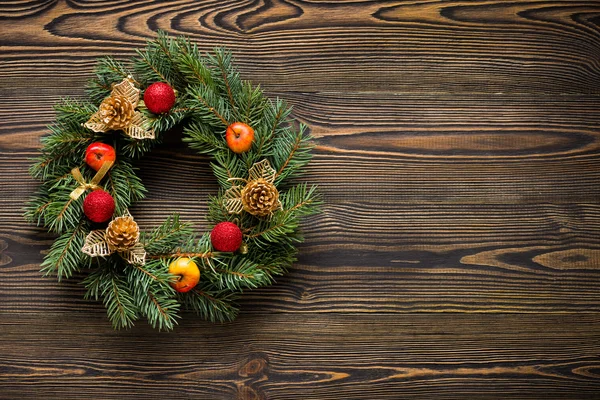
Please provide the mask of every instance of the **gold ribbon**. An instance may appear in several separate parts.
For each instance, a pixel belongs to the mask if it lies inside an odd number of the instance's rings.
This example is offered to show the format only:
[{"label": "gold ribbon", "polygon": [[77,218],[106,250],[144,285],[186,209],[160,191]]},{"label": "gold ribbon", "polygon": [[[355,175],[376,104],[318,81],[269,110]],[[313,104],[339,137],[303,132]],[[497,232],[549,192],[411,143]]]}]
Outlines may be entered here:
[{"label": "gold ribbon", "polygon": [[114,161],[105,161],[102,166],[97,172],[89,183],[85,181],[78,167],[72,169],[71,173],[74,178],[80,185],[70,193],[70,199],[76,200],[86,191],[90,189],[94,190],[103,188],[99,184],[106,174],[114,164]]}]

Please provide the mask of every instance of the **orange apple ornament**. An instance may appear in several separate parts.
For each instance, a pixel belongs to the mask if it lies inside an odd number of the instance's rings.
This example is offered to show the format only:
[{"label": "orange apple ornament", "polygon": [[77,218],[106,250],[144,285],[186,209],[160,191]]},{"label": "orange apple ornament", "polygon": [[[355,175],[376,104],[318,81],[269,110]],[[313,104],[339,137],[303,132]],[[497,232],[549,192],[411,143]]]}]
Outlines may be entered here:
[{"label": "orange apple ornament", "polygon": [[228,126],[225,134],[227,143],[229,148],[234,152],[239,154],[246,152],[251,148],[254,137],[254,132],[253,128],[246,124],[241,122],[235,122]]},{"label": "orange apple ornament", "polygon": [[107,144],[99,142],[94,142],[87,147],[85,157],[85,161],[90,167],[96,171],[100,169],[105,162],[110,161],[114,162],[116,159],[116,154],[115,149],[111,146]]},{"label": "orange apple ornament", "polygon": [[171,283],[171,286],[178,292],[182,293],[187,292],[194,288],[198,283],[200,279],[200,271],[196,263],[189,258],[183,257],[172,262],[169,266],[169,273],[178,276],[177,280]]}]

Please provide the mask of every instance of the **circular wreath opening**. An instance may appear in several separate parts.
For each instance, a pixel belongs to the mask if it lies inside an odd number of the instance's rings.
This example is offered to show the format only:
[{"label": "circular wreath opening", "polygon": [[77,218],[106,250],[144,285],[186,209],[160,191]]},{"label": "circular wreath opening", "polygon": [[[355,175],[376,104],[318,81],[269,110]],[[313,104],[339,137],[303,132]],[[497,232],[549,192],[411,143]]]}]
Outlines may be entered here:
[{"label": "circular wreath opening", "polygon": [[[58,235],[42,264],[42,273],[56,275],[59,281],[85,270],[86,298],[104,301],[109,319],[115,328],[131,327],[137,319],[146,318],[154,328],[172,330],[182,310],[191,310],[212,322],[233,320],[239,311],[235,301],[243,291],[272,284],[275,276],[283,274],[297,258],[296,244],[303,240],[299,227],[301,218],[318,212],[321,201],[316,187],[295,179],[311,159],[313,143],[305,125],[296,123],[290,116],[291,110],[284,101],[268,99],[261,89],[240,78],[231,53],[221,47],[203,56],[195,43],[184,37],[173,38],[159,31],[159,35],[126,64],[109,57],[98,60],[95,75],[87,87],[88,100],[81,101],[66,99],[56,105],[57,119],[49,128],[50,134],[42,138],[42,150],[30,170],[32,176],[41,180],[40,188],[27,205],[26,218]],[[163,135],[176,126],[182,126],[184,141],[197,153],[211,157],[210,165],[220,188],[209,200],[207,219],[211,227],[209,232],[197,233],[175,213],[154,229],[142,233],[128,208],[146,194],[134,163],[160,143]]]}]

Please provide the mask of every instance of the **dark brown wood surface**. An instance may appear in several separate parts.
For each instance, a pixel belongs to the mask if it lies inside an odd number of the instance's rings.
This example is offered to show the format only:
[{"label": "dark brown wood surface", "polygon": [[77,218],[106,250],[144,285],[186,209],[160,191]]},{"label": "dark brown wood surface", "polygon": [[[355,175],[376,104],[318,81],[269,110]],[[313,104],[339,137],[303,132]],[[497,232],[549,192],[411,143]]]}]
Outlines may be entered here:
[{"label": "dark brown wood surface", "polygon": [[[0,399],[316,399],[589,399],[600,398],[600,5],[599,1],[399,1],[273,0],[153,1],[11,1],[0,2],[0,363]],[[84,300],[79,278],[58,282],[39,273],[39,265],[53,237],[22,220],[22,207],[37,185],[26,171],[53,116],[52,105],[65,96],[80,97],[97,57],[110,54],[125,59],[158,29],[190,36],[204,51],[221,44],[233,49],[244,77],[293,104],[295,117],[309,125],[319,144],[309,169],[307,179],[320,185],[326,201],[323,215],[306,220],[307,240],[292,271],[271,287],[246,293],[238,321],[216,326],[187,314],[173,333],[155,332],[142,322],[129,331],[112,331],[101,304]],[[206,160],[186,148],[175,131],[165,145],[144,160],[142,177],[151,193],[131,211],[146,229],[176,210],[203,231],[207,198],[217,187]]]}]

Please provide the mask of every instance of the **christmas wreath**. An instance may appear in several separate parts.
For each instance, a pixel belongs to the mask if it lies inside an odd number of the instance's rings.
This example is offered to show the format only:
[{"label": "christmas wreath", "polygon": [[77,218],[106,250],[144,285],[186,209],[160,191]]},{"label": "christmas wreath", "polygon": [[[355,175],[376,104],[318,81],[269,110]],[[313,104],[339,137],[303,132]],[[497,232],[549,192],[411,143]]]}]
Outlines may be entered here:
[{"label": "christmas wreath", "polygon": [[[233,320],[239,311],[235,302],[242,290],[268,285],[296,260],[296,245],[302,238],[299,228],[300,218],[317,212],[320,201],[315,187],[293,181],[310,160],[313,144],[305,126],[292,120],[289,107],[282,100],[271,101],[260,89],[241,79],[230,52],[220,48],[207,55],[201,54],[197,46],[184,37],[173,38],[161,32],[127,64],[108,57],[98,61],[95,77],[87,87],[88,101],[64,100],[56,106],[57,119],[49,128],[50,134],[42,138],[41,154],[31,167],[31,175],[43,182],[27,206],[26,218],[58,235],[42,263],[42,273],[57,275],[59,280],[85,270],[86,298],[103,300],[109,318],[115,328],[129,327],[144,316],[154,328],[172,330],[181,310],[192,310],[211,322]],[[198,153],[209,156],[220,191],[210,199],[207,218],[212,228],[210,232],[197,234],[175,214],[151,231],[142,233],[128,209],[135,202],[143,198],[146,190],[136,172],[135,162],[151,150],[176,124],[183,127],[184,141]]]}]

